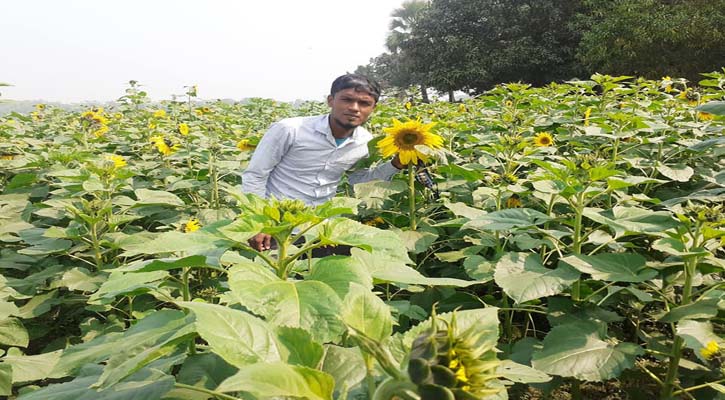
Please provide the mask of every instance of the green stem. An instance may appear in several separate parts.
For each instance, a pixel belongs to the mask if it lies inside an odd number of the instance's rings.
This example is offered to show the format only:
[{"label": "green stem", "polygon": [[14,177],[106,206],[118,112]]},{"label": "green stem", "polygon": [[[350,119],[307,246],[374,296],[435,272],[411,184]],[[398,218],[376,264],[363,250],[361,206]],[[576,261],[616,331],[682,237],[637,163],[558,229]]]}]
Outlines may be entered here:
[{"label": "green stem", "polygon": [[[183,301],[187,302],[191,300],[190,290],[189,283],[189,275],[191,271],[191,267],[184,267],[182,271],[182,293]],[[196,354],[196,350],[195,341],[192,339],[189,343],[188,348],[189,354],[192,355]],[[188,309],[184,311],[188,314]]]},{"label": "green stem", "polygon": [[508,297],[504,292],[502,295],[502,302],[504,313],[505,313],[504,318],[504,330],[506,337],[506,341],[510,344],[513,339],[513,330],[512,321],[513,311],[509,308],[509,304]]},{"label": "green stem", "polygon": [[94,222],[91,226],[91,235],[92,243],[94,251],[94,256],[96,271],[100,271],[102,269],[103,263],[102,255],[100,249],[100,244],[98,236],[97,226],[98,222]]},{"label": "green stem", "polygon": [[181,389],[185,389],[199,392],[204,393],[222,400],[242,400],[242,399],[211,390],[206,388],[179,383],[175,383],[174,386]]},{"label": "green stem", "polygon": [[721,379],[716,381],[715,381],[690,387],[676,391],[672,394],[675,395],[683,394],[687,392],[688,392],[705,388],[709,388],[711,384],[719,384],[725,382],[725,379]]},{"label": "green stem", "polygon": [[[679,367],[679,362],[681,358],[684,341],[677,333],[675,324],[671,324],[674,341],[673,346],[670,352],[671,356],[668,363],[668,368],[667,372],[660,395],[661,400],[672,398]],[[692,290],[692,281],[695,274],[698,261],[698,257],[693,257],[685,261],[685,283],[683,289],[682,298],[680,306],[689,304],[691,302]],[[693,240],[692,249],[698,246],[697,240]]]},{"label": "green stem", "polygon": [[409,182],[408,180],[409,188],[409,209],[410,227],[411,231],[415,231],[417,227],[416,215],[415,202],[415,177],[414,166],[411,162],[408,165],[408,174]]},{"label": "green stem", "polygon": [[583,399],[581,389],[581,383],[579,379],[574,378],[571,385],[571,390],[572,400],[581,400]]},{"label": "green stem", "polygon": [[[572,250],[573,254],[577,255],[581,254],[582,239],[581,235],[582,225],[582,220],[584,196],[584,190],[577,195],[575,207],[575,218],[573,236]],[[578,279],[572,287],[572,300],[576,301],[580,301],[581,293],[581,279]]]},{"label": "green stem", "polygon": [[277,273],[278,277],[283,280],[287,280],[288,268],[289,260],[287,260],[287,252],[288,242],[285,240],[277,240],[278,246],[278,252]]},{"label": "green stem", "polygon": [[363,354],[364,359],[366,368],[366,382],[368,394],[368,399],[373,399],[376,391],[375,379],[372,373],[374,365],[373,366],[374,361],[373,357],[367,354]]}]

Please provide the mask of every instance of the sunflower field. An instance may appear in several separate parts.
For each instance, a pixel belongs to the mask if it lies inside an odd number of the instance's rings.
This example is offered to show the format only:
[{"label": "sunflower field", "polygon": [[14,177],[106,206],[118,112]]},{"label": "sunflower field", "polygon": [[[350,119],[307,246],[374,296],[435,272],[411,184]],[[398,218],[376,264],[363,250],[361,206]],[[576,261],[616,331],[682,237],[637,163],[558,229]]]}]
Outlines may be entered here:
[{"label": "sunflower field", "polygon": [[[134,81],[115,106],[72,112],[40,104],[29,114],[12,113],[0,118],[0,396],[22,400],[257,399],[641,399],[725,399],[725,335],[722,311],[725,305],[725,70],[706,74],[698,83],[667,77],[657,81],[604,75],[537,88],[518,83],[500,85],[480,96],[457,103],[382,100],[366,127],[376,135],[363,168],[385,161],[398,151],[411,163],[390,182],[342,183],[334,200],[314,208],[293,200],[262,199],[241,192],[241,173],[268,125],[285,117],[327,113],[325,103],[286,104],[257,98],[237,104],[196,102],[196,87],[189,87],[185,99],[152,103]],[[257,253],[246,241],[260,231],[274,236],[279,248]],[[313,248],[350,245],[350,256],[308,257]]]}]

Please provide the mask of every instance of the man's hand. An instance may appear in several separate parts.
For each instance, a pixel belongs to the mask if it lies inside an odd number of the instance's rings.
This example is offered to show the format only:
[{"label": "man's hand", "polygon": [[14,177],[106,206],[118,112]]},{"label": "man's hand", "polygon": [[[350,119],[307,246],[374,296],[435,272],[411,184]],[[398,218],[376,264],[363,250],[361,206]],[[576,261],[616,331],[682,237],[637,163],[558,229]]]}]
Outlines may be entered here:
[{"label": "man's hand", "polygon": [[264,233],[259,233],[248,240],[248,244],[255,250],[260,251],[270,250],[271,246],[272,236]]},{"label": "man's hand", "polygon": [[396,168],[399,169],[403,169],[407,166],[406,165],[401,163],[399,154],[397,152],[395,156],[391,161],[392,165]]}]

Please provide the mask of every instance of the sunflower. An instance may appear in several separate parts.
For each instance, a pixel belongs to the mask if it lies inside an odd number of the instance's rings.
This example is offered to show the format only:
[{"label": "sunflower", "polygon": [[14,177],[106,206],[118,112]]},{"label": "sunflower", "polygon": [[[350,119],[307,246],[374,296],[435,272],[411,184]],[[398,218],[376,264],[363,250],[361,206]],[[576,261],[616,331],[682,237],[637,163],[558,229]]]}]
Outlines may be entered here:
[{"label": "sunflower", "polygon": [[513,195],[507,199],[505,204],[507,209],[508,208],[518,208],[522,206],[522,203],[519,197],[515,195]]},{"label": "sunflower", "polygon": [[589,126],[589,119],[591,114],[592,108],[593,107],[588,107],[585,112],[584,115],[584,126]]},{"label": "sunflower", "polygon": [[120,168],[126,166],[127,164],[123,156],[117,155],[110,155],[106,157],[106,159],[113,162],[114,166],[114,168]]},{"label": "sunflower", "polygon": [[708,360],[712,358],[717,355],[720,351],[720,348],[716,341],[711,341],[706,344],[706,346],[701,349],[700,348],[700,353],[703,357],[704,358]]},{"label": "sunflower", "polygon": [[178,126],[178,131],[181,135],[185,136],[188,135],[190,130],[188,125],[185,123],[180,123]]},{"label": "sunflower", "polygon": [[166,117],[166,111],[162,109],[161,109],[154,111],[153,116],[156,118],[162,118]]},{"label": "sunflower", "polygon": [[249,139],[241,139],[243,140],[239,140],[236,144],[236,147],[241,151],[247,151],[254,150],[256,146],[255,145],[251,143]]},{"label": "sunflower", "polygon": [[554,141],[552,135],[547,132],[541,132],[534,138],[534,142],[535,146],[540,147],[547,147],[553,145]]},{"label": "sunflower", "polygon": [[198,230],[201,226],[198,219],[194,218],[190,218],[186,223],[182,225],[184,232],[187,233],[193,232]]},{"label": "sunflower", "polygon": [[102,137],[105,133],[107,133],[109,129],[108,126],[104,125],[100,125],[98,128],[93,131],[93,134],[98,138]]},{"label": "sunflower", "polygon": [[174,143],[169,139],[162,136],[154,136],[149,139],[156,147],[159,152],[160,153],[165,156],[168,156],[174,153],[179,147],[179,145]]},{"label": "sunflower", "polygon": [[714,118],[714,115],[706,112],[698,112],[697,115],[698,119],[702,121],[706,121],[711,120]]},{"label": "sunflower", "polygon": [[436,123],[423,124],[420,120],[410,120],[405,122],[401,122],[397,119],[393,119],[393,127],[383,128],[383,130],[388,135],[376,144],[382,153],[383,157],[388,157],[396,153],[399,153],[401,164],[407,164],[412,163],[417,164],[419,159],[425,162],[429,158],[415,147],[422,145],[434,149],[442,148],[443,139],[439,136],[429,131]]}]

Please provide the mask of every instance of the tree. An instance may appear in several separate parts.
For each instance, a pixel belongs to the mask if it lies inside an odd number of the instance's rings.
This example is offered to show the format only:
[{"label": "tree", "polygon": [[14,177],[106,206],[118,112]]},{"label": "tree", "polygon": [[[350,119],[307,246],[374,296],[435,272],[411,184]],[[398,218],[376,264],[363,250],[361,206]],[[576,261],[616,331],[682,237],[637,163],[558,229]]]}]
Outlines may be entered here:
[{"label": "tree", "polygon": [[580,16],[578,25],[587,28],[577,49],[577,56],[589,70],[615,75],[639,75],[655,79],[667,75],[686,77],[691,80],[697,80],[700,72],[709,72],[725,65],[725,0],[586,0],[587,11]]}]

